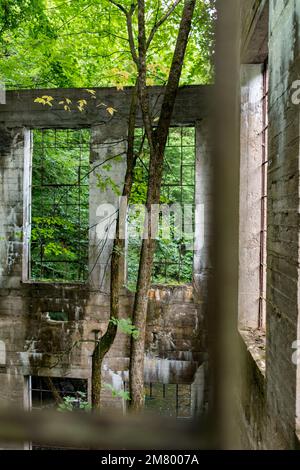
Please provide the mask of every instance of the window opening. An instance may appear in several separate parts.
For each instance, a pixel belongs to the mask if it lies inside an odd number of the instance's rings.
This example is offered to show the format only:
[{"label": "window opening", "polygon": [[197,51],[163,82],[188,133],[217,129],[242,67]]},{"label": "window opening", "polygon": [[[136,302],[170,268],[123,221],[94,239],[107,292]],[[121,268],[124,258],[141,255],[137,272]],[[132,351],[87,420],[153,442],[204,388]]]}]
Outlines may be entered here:
[{"label": "window opening", "polygon": [[90,131],[86,129],[78,130],[41,129],[32,131],[32,178],[31,201],[30,274],[30,279],[35,280],[66,282],[85,281],[88,275],[88,239],[89,217],[89,177]]},{"label": "window opening", "polygon": [[266,287],[267,265],[267,255],[266,251],[267,239],[267,176],[268,154],[268,67],[267,62],[264,64],[263,77],[263,119],[262,142],[262,154],[261,177],[261,219],[260,242],[259,278],[259,304],[258,327],[261,328],[265,328],[266,314]]},{"label": "window opening", "polygon": [[[166,147],[160,203],[171,209],[175,205],[181,207],[178,219],[171,210],[169,218],[170,224],[169,232],[164,230],[162,221],[169,220],[160,213],[160,223],[152,274],[152,282],[156,284],[179,284],[191,282],[193,270],[194,212],[195,184],[195,127],[178,127],[170,129]],[[132,211],[132,205],[146,204],[149,158],[148,151],[143,129],[136,129],[135,151],[139,154],[135,171],[135,179],[131,197],[129,202],[127,256],[127,283],[129,288],[135,288],[138,271],[142,229],[137,235],[136,226],[139,215],[136,211]]]}]

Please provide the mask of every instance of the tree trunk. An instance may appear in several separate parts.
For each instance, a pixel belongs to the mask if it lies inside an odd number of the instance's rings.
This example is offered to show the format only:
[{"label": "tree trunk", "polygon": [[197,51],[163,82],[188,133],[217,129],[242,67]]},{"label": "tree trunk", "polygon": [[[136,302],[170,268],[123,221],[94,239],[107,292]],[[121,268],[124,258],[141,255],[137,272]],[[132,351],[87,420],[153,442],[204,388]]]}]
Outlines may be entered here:
[{"label": "tree trunk", "polygon": [[47,376],[49,377],[46,377],[46,381],[52,394],[57,406],[63,403],[63,400],[61,396],[60,396],[58,391],[54,385],[51,377]]},{"label": "tree trunk", "polygon": [[[139,9],[139,57],[140,61],[139,80],[139,97],[150,150],[150,162],[147,201],[148,221],[150,221],[151,208],[153,204],[159,204],[163,168],[164,154],[166,143],[180,78],[194,11],[196,0],[185,0],[181,21],[166,90],[164,97],[157,129],[154,133],[149,130],[149,114],[148,98],[145,85],[145,73],[146,65],[144,44],[145,46],[144,1],[138,1]],[[143,240],[142,244],[137,285],[137,289],[133,313],[133,323],[139,331],[138,339],[131,339],[131,348],[129,378],[130,388],[130,401],[129,405],[132,411],[141,411],[144,404],[144,363],[145,335],[148,299],[148,294],[151,283],[152,268],[155,249],[155,233],[151,233],[151,226],[148,222],[147,232],[148,237]]]},{"label": "tree trunk", "polygon": [[98,342],[93,352],[92,359],[92,366],[91,389],[91,397],[92,411],[96,411],[100,409],[101,386],[101,366],[102,362],[100,359],[100,348]]}]

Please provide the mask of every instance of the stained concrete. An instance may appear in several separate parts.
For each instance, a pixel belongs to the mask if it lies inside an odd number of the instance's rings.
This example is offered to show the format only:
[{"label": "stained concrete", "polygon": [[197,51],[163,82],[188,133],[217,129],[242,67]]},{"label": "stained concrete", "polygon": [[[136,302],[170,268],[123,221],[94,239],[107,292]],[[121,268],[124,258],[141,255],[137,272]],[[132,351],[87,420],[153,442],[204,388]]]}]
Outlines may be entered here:
[{"label": "stained concrete", "polygon": [[[291,98],[293,81],[299,79],[300,62],[299,47],[300,5],[298,1],[271,0],[267,2],[246,0],[242,3],[244,7],[242,21],[244,25],[241,41],[244,45],[256,40],[257,28],[266,21],[258,16],[264,15],[266,4],[269,10],[269,28],[264,31],[268,33],[269,65],[269,94],[268,183],[267,236],[267,298],[265,351],[261,346],[260,340],[255,340],[259,332],[254,327],[251,332],[241,331],[241,357],[240,368],[241,386],[238,392],[240,434],[242,447],[253,449],[294,449],[298,447],[299,407],[299,366],[292,362],[292,344],[299,336],[299,164],[300,107],[292,103]],[[253,104],[259,114],[259,101],[245,95],[247,90],[243,84],[241,116],[242,134],[241,156],[242,170],[240,191],[242,215],[240,233],[241,247],[240,258],[241,286],[246,286],[247,279],[250,287],[250,304],[244,295],[245,289],[240,293],[240,318],[245,325],[251,326],[258,311],[252,289],[257,283],[255,268],[258,262],[257,221],[254,217],[252,231],[244,232],[243,220],[247,224],[245,210],[252,220],[258,195],[253,180],[249,191],[249,179],[252,173],[259,186],[259,176],[255,178],[258,144],[254,134],[249,140],[249,133],[258,123]],[[246,64],[242,66],[248,86],[255,79],[259,90],[259,66]],[[248,55],[244,48],[241,60]],[[251,204],[247,203],[247,194],[251,199]],[[257,63],[255,58],[250,62]]]},{"label": "stained concrete", "polygon": [[[44,282],[32,282],[28,275],[28,244],[30,232],[30,129],[35,127],[54,128],[68,128],[91,127],[91,165],[96,166],[110,156],[111,152],[121,155],[123,160],[112,165],[111,176],[121,186],[125,170],[126,128],[129,109],[130,89],[119,92],[113,89],[96,89],[97,98],[118,110],[110,119],[107,113],[102,113],[92,104],[85,113],[61,111],[56,102],[51,109],[34,103],[34,97],[46,94],[56,97],[67,96],[74,100],[84,90],[44,90],[8,92],[6,105],[0,105],[0,193],[0,338],[1,344],[0,385],[0,402],[23,407],[28,404],[28,375],[36,375],[58,377],[62,376],[87,379],[90,392],[91,359],[94,330],[105,331],[109,317],[109,270],[105,271],[113,245],[109,242],[98,259],[95,252],[97,241],[95,226],[102,215],[96,212],[102,202],[118,203],[118,196],[109,189],[103,195],[97,186],[96,172],[90,172],[90,224],[93,228],[90,234],[89,254],[90,266],[94,266],[92,274],[86,283],[63,284]],[[202,383],[197,374],[198,369],[206,358],[204,346],[203,305],[205,299],[195,296],[193,286],[155,286],[150,292],[147,324],[145,380],[167,383]],[[174,125],[192,125],[204,118],[209,108],[207,103],[211,88],[198,86],[181,88],[179,92],[172,121]],[[104,380],[121,390],[128,377],[129,351],[129,336],[119,333],[104,362],[103,371]],[[133,294],[122,287],[120,297],[121,315],[127,317],[131,315],[133,299]],[[112,397],[110,392],[103,390],[102,401],[105,406],[123,407],[122,401]],[[50,321],[48,313],[52,311],[62,311],[68,314],[68,322]],[[198,414],[203,407],[202,390],[193,407]],[[151,91],[153,101],[161,93],[161,89],[155,88]],[[201,145],[197,151],[206,151]],[[194,387],[193,397],[199,389]]]},{"label": "stained concrete", "polygon": [[[94,88],[96,100],[91,98],[91,94],[84,89],[77,88],[65,89],[51,89],[10,91],[6,91],[6,104],[0,105],[0,122],[7,127],[12,128],[25,126],[31,128],[83,128],[95,125],[114,123],[128,118],[132,88],[126,86],[123,91],[115,88]],[[172,121],[172,125],[192,125],[210,114],[212,86],[184,86],[179,89],[176,100]],[[163,97],[163,87],[150,87],[149,92],[151,107],[154,116],[159,111]],[[45,107],[33,101],[37,98],[45,95],[53,97],[52,107]],[[84,99],[88,100],[88,105],[83,112],[78,112],[76,105],[77,99]],[[58,103],[66,97],[72,101],[71,112],[66,112],[63,106]],[[105,106],[114,108],[116,111],[113,117],[108,113]],[[140,128],[143,124],[140,111],[137,116],[137,124]]]}]

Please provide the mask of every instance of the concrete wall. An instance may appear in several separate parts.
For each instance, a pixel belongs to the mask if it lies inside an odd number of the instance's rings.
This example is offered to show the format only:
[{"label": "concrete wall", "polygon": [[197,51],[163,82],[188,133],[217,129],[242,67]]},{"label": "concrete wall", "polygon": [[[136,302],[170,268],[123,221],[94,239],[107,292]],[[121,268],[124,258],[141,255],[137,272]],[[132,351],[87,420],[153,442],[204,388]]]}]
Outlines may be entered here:
[{"label": "concrete wall", "polygon": [[296,367],[291,361],[292,343],[297,339],[299,307],[299,118],[300,107],[292,104],[291,99],[292,82],[299,78],[300,62],[299,49],[300,5],[298,1],[271,1],[270,6],[270,68],[270,86],[269,113],[270,117],[268,187],[269,196],[268,203],[268,235],[267,318],[267,397],[269,409],[272,410],[272,423],[285,440],[287,447],[292,448],[294,444],[296,419]]},{"label": "concrete wall", "polygon": [[268,35],[269,5],[269,0],[241,0],[241,55],[242,63],[254,63],[256,64],[263,63],[268,52]]},{"label": "concrete wall", "polygon": [[[0,105],[0,122],[11,128],[23,126],[31,128],[82,128],[126,120],[128,116],[132,88],[128,87],[119,92],[116,88],[95,88],[95,99],[84,89],[51,89],[12,91],[6,92],[6,104]],[[178,91],[171,125],[193,125],[196,121],[208,116],[211,105],[212,86],[182,86]],[[156,86],[149,89],[149,96],[154,116],[159,110],[163,96],[163,87]],[[33,100],[44,95],[53,96],[52,107],[42,106]],[[88,105],[83,112],[78,112],[76,105],[77,99],[87,99]],[[66,97],[72,101],[70,112],[66,112],[63,105],[58,103]],[[105,103],[106,105],[116,110],[113,118],[100,103]],[[137,126],[143,126],[140,112],[137,113]]]},{"label": "concrete wall", "polygon": [[[254,449],[294,449],[297,445],[299,378],[297,367],[292,360],[292,344],[298,337],[299,283],[299,107],[291,104],[292,82],[299,79],[300,62],[299,47],[300,5],[298,1],[271,0],[267,3],[269,7],[269,141],[267,233],[267,302],[266,347],[262,333],[252,327],[241,333],[241,379],[239,405],[239,418],[242,447]],[[246,188],[249,174],[246,177],[247,167],[254,172],[257,152],[254,141],[252,145],[249,141],[241,146],[241,162],[244,169],[241,179],[241,195]],[[263,15],[263,2],[244,1],[244,25],[246,15],[248,24],[261,24],[257,15]],[[246,323],[251,326],[257,310],[255,302],[249,310],[245,303],[240,302],[240,314]],[[248,264],[249,259],[240,256],[240,268],[245,281],[249,275],[249,267],[254,266],[253,260]],[[242,104],[242,136],[248,140],[244,130],[252,125],[248,122],[249,112],[245,117]],[[241,44],[251,44],[251,38],[245,38],[251,29],[244,28]],[[248,74],[254,72],[256,66],[245,64],[244,69]],[[241,240],[245,240],[245,234],[241,226]],[[242,59],[247,56],[245,49],[242,49]],[[255,197],[255,189],[250,193]],[[257,240],[255,244],[253,248],[257,250]],[[247,242],[250,251],[250,238]],[[256,35],[254,26],[252,35]],[[243,211],[250,209],[245,206]],[[256,62],[254,57],[252,63]]]},{"label": "concrete wall", "polygon": [[[103,201],[118,204],[118,198],[108,189],[106,194],[100,193],[94,173],[90,174],[90,224],[93,228],[90,234],[89,258],[91,266],[97,260],[95,268],[87,283],[67,284],[28,281],[27,270],[28,255],[26,223],[30,207],[30,190],[29,165],[30,159],[29,128],[40,127],[53,128],[57,127],[68,128],[92,127],[91,150],[91,163],[95,165],[104,160],[111,152],[123,155],[126,150],[126,127],[130,88],[121,93],[111,89],[99,89],[96,96],[119,111],[113,119],[102,121],[96,109],[89,109],[84,114],[74,111],[70,113],[62,112],[55,104],[53,110],[34,103],[34,98],[43,94],[60,95],[61,90],[8,92],[6,104],[0,107],[0,192],[0,339],[2,347],[0,370],[0,404],[14,403],[18,406],[26,406],[26,375],[84,378],[90,382],[93,330],[105,331],[109,315],[109,271],[102,277],[113,246],[109,242],[98,260],[95,254],[97,241],[95,227],[102,217],[96,210]],[[192,286],[156,286],[150,292],[147,328],[145,381],[172,383],[193,383],[195,374],[204,359],[202,301],[198,296],[195,300]],[[205,117],[208,107],[195,106],[195,100],[202,104],[208,99],[209,87],[187,87],[179,92],[173,120],[174,125],[192,125]],[[116,341],[105,359],[103,368],[104,380],[121,389],[128,376],[129,337],[119,332]],[[122,315],[127,317],[131,315],[133,295],[123,287],[120,299]],[[121,186],[125,169],[124,161],[113,166],[111,175]],[[69,322],[56,322],[49,320],[47,313],[52,311],[68,312]],[[110,392],[104,390],[102,398],[105,406],[122,407],[122,402],[112,398]],[[199,412],[203,404],[202,396],[194,385],[193,391],[195,412]],[[79,90],[63,90],[63,96],[78,97]],[[196,382],[203,385],[202,374],[198,371]],[[156,99],[161,91],[155,87],[152,99]]]}]

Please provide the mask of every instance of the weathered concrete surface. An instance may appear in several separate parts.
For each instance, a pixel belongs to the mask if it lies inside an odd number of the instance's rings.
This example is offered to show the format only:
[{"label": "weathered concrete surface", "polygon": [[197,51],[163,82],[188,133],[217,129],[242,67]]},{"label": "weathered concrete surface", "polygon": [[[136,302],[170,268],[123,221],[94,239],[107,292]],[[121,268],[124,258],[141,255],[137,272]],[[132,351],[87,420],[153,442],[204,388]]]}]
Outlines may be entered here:
[{"label": "weathered concrete surface", "polygon": [[[94,339],[93,329],[105,331],[109,317],[109,296],[83,286],[43,284],[36,285],[24,285],[21,290],[2,290],[0,298],[1,320],[1,339],[6,343],[6,365],[0,369],[0,377],[4,380],[1,395],[2,401],[15,400],[22,407],[24,393],[23,377],[29,375],[39,375],[43,376],[84,378],[90,381],[92,345],[90,341]],[[202,361],[203,356],[199,339],[199,321],[191,287],[157,287],[150,292],[150,297],[147,327],[145,381],[150,382],[175,383],[191,383],[198,366]],[[104,363],[104,380],[121,389],[126,380],[129,360],[129,337],[120,332]],[[122,315],[125,317],[130,316],[133,297],[124,291],[120,298]],[[63,311],[69,314],[69,322],[50,321],[46,314],[51,311]],[[20,384],[11,394],[8,378],[11,374]],[[103,398],[106,406],[118,404],[105,392]],[[19,317],[14,311],[15,305],[22,305]],[[14,328],[11,322],[12,314],[14,319]]]},{"label": "weathered concrete surface", "polygon": [[212,227],[213,213],[213,175],[211,154],[212,144],[212,132],[211,119],[207,118],[197,122],[196,127],[196,161],[195,184],[195,202],[196,206],[195,221],[195,232],[197,236],[195,240],[194,253],[194,284],[199,297],[207,305],[208,282],[212,272],[212,257],[213,235]]},{"label": "weathered concrete surface", "polygon": [[[102,284],[103,274],[108,264],[112,245],[108,243],[99,259],[96,255],[99,241],[96,236],[96,226],[101,215],[97,211],[99,204],[105,202],[116,204],[119,197],[108,187],[102,194],[97,185],[97,173],[103,161],[115,154],[124,156],[126,149],[126,128],[130,90],[119,92],[111,89],[97,90],[97,99],[118,109],[113,118],[94,107],[83,113],[76,112],[68,113],[57,109],[57,103],[50,109],[33,102],[34,98],[43,94],[53,95],[57,98],[62,93],[74,100],[82,90],[43,90],[15,92],[8,92],[6,105],[0,106],[0,122],[4,122],[0,134],[0,296],[0,334],[2,362],[0,366],[0,402],[14,402],[17,406],[25,406],[28,398],[28,375],[36,375],[58,377],[62,376],[87,379],[90,393],[91,357],[95,330],[105,331],[109,317],[109,268]],[[91,275],[86,284],[37,283],[28,281],[28,234],[26,229],[30,210],[30,159],[28,141],[30,127],[58,128],[91,127],[92,131],[91,148],[91,165],[98,168],[90,174],[90,223],[91,227],[89,253]],[[195,373],[203,361],[203,319],[199,305],[202,299],[195,299],[192,286],[167,287],[161,286],[151,289],[147,327],[145,380],[169,383],[193,383]],[[173,122],[176,125],[192,125],[206,114],[208,108],[203,105],[209,93],[209,87],[186,87],[179,91]],[[113,346],[105,359],[103,369],[104,381],[121,390],[128,377],[129,349],[130,338],[120,332]],[[131,293],[122,288],[120,302],[122,316],[127,317],[131,316],[133,297]],[[123,160],[111,166],[108,174],[120,187],[124,175],[125,165]],[[124,406],[120,401],[113,399],[109,391],[103,390],[102,401],[105,406]],[[48,319],[51,311],[68,313],[68,322],[55,322]],[[195,407],[199,412],[203,400],[194,387]],[[153,99],[157,97],[160,88],[153,89]]]},{"label": "weathered concrete surface", "polygon": [[270,48],[270,91],[269,106],[270,126],[269,133],[268,206],[268,235],[267,320],[267,355],[266,359],[267,377],[267,400],[272,419],[272,425],[282,434],[288,448],[293,448],[295,440],[296,411],[298,402],[297,391],[297,367],[291,362],[292,344],[298,337],[299,309],[299,141],[300,107],[291,103],[291,88],[293,81],[299,79],[300,61],[299,50],[300,5],[298,1],[286,2],[282,1],[270,2],[270,29],[272,33],[269,40]]},{"label": "weathered concrete surface", "polygon": [[241,39],[241,49],[242,63],[253,63],[259,64],[264,62],[268,55],[268,44],[269,0],[242,0],[241,21],[241,28],[242,32]]},{"label": "weathered concrete surface", "polygon": [[[264,375],[263,356],[257,356],[257,345],[242,333],[241,346],[241,380],[239,418],[243,447],[254,449],[293,449],[297,447],[297,439],[299,408],[299,367],[292,362],[292,344],[299,336],[299,142],[300,108],[292,103],[292,82],[299,79],[300,61],[299,50],[300,5],[299,1],[269,0],[269,10],[269,133],[268,152],[269,156],[268,175],[268,194],[267,267],[267,311],[265,365],[265,377]],[[258,11],[263,2],[244,1],[245,11],[255,4],[257,8],[249,12],[248,24],[258,24],[253,15],[254,10]],[[249,314],[249,325],[253,318],[251,312],[244,311],[245,317]],[[247,271],[247,267],[241,261],[241,269]]]},{"label": "weathered concrete surface", "polygon": [[[111,179],[117,188],[121,188],[124,180],[126,169],[127,129],[126,121],[122,120],[113,126],[101,125],[91,127],[91,152],[90,156],[91,164],[95,170],[90,174],[89,183],[89,212],[90,216],[89,227],[92,227],[89,232],[89,249],[90,253],[89,260],[90,261],[89,272],[91,273],[89,281],[91,287],[97,288],[102,292],[109,293],[110,289],[110,260],[116,228],[116,221],[120,204],[119,203],[119,196],[111,184],[107,184],[105,188],[100,188],[98,183],[100,177],[102,181]],[[106,170],[105,163],[110,164],[110,168]]]},{"label": "weathered concrete surface", "polygon": [[258,356],[258,348],[255,341],[256,335],[249,332],[242,331],[240,339],[240,357],[242,372],[242,377],[238,408],[241,432],[241,440],[240,444],[242,449],[260,449],[265,448],[266,444],[265,438],[266,422],[266,384],[263,366],[260,368],[258,364],[265,361],[264,354],[264,348],[260,349],[260,356]]},{"label": "weathered concrete surface", "polygon": [[[96,99],[92,99],[90,94],[84,89],[51,89],[10,91],[6,92],[6,105],[0,105],[0,123],[4,123],[8,127],[26,126],[30,128],[80,128],[89,127],[103,123],[111,123],[128,117],[132,87],[119,91],[115,88],[95,88],[95,95]],[[208,115],[210,107],[212,86],[181,86],[177,96],[173,116],[172,125],[192,125],[198,120]],[[161,87],[151,87],[150,92],[151,104],[154,117],[161,106],[163,94]],[[52,108],[34,102],[35,98],[43,96],[48,95],[54,98]],[[72,101],[71,112],[66,112],[59,102],[67,97]],[[88,105],[83,112],[79,112],[75,103],[80,99],[88,100]],[[101,103],[116,110],[112,117]],[[143,126],[140,114],[137,115],[137,126]]]}]

